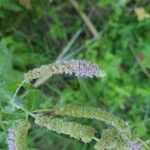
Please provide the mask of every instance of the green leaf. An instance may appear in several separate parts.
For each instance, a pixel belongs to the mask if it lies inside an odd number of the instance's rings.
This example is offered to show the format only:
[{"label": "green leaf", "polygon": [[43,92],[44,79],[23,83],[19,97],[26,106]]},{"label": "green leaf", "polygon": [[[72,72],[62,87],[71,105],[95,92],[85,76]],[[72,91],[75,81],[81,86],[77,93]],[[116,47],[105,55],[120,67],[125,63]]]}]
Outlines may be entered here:
[{"label": "green leaf", "polygon": [[27,86],[29,87],[25,86],[27,87],[27,91],[30,93],[28,93],[23,101],[25,101],[25,106],[29,111],[37,109],[35,110],[37,110],[42,102],[43,96],[42,92],[32,86]]},{"label": "green leaf", "polygon": [[21,110],[17,110],[13,112],[9,113],[8,112],[4,110],[4,111],[1,112],[1,119],[4,121],[9,121],[7,122],[12,121],[13,121],[21,119],[26,118],[26,113]]},{"label": "green leaf", "polygon": [[12,64],[11,60],[12,56],[7,47],[5,40],[1,40],[0,43],[0,75],[1,79],[5,79],[6,80],[11,78],[11,74],[10,74],[12,70]]},{"label": "green leaf", "polygon": [[0,8],[2,8],[10,10],[17,12],[21,10],[21,7],[18,5],[16,0],[1,0],[0,3]]}]

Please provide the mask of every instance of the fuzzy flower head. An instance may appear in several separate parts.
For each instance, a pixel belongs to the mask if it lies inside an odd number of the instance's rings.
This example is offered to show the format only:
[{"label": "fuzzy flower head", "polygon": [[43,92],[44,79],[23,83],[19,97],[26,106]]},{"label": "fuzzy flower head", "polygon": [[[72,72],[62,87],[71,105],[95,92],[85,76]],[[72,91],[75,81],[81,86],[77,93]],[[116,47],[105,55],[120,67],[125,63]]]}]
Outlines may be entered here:
[{"label": "fuzzy flower head", "polygon": [[80,138],[83,142],[87,143],[89,142],[94,138],[95,130],[93,127],[80,124],[75,122],[67,121],[64,120],[59,118],[54,118],[47,116],[46,116],[43,114],[39,115],[39,114],[35,116],[35,123],[40,126],[42,127],[46,127],[48,129],[52,131],[54,131],[60,134],[65,134],[70,136],[71,137],[75,138],[79,140]]},{"label": "fuzzy flower head", "polygon": [[39,68],[35,68],[35,69],[28,71],[30,72],[25,73],[25,78],[27,81],[31,81],[31,80],[39,78],[46,75],[50,75],[51,76],[57,74],[66,74],[78,76],[82,77],[86,77],[93,78],[94,76],[97,77],[101,77],[105,76],[105,72],[101,69],[96,64],[92,64],[89,62],[85,60],[77,60],[71,59],[73,60],[63,61],[58,61],[52,64],[44,65]]},{"label": "fuzzy flower head", "polygon": [[27,135],[28,131],[31,126],[29,122],[23,121],[24,122],[20,122],[19,125],[18,125],[14,128],[9,128],[8,131],[8,139],[7,137],[8,150],[23,150],[27,149],[27,142],[26,144],[27,139]]}]

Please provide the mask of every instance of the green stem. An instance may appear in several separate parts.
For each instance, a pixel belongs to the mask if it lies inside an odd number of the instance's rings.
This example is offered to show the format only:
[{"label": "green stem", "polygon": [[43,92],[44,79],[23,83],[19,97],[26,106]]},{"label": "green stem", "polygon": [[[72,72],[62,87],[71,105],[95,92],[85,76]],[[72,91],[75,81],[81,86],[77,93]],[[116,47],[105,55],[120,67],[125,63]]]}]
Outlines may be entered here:
[{"label": "green stem", "polygon": [[19,85],[14,94],[11,101],[14,107],[14,105],[17,94],[22,86],[26,81],[27,80],[23,80]]}]

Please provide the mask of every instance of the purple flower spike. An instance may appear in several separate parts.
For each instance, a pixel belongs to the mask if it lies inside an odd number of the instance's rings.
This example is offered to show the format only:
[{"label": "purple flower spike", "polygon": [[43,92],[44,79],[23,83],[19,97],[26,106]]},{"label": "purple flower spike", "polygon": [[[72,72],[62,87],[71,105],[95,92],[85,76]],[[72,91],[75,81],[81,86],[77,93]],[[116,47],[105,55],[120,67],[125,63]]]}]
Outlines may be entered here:
[{"label": "purple flower spike", "polygon": [[8,150],[16,150],[15,145],[15,141],[14,143],[15,137],[15,130],[11,128],[9,128],[8,131],[8,140],[7,138],[8,146]]},{"label": "purple flower spike", "polygon": [[129,150],[141,150],[141,145],[140,144],[136,142],[132,142],[130,145],[130,146]]},{"label": "purple flower spike", "polygon": [[[101,77],[105,76],[105,75],[104,71],[99,68],[96,64],[92,64],[85,60],[73,60],[75,59],[72,60],[60,62],[56,62],[58,63],[56,64],[61,66],[62,63],[64,66],[64,72],[67,73],[71,74],[75,74],[75,76],[83,76],[87,77],[92,78],[95,76],[97,77]],[[68,66],[70,67],[65,67]]]},{"label": "purple flower spike", "polygon": [[46,75],[50,75],[51,76],[57,74],[67,74],[71,75],[74,74],[76,76],[86,77],[93,78],[94,76],[98,77],[102,77],[105,76],[105,72],[99,68],[96,64],[92,64],[85,60],[77,60],[71,59],[73,60],[63,61],[58,61],[52,64],[44,65],[39,68],[35,68],[35,69],[28,71],[30,72],[25,73],[25,77],[26,81],[31,81],[31,80],[39,78]]}]

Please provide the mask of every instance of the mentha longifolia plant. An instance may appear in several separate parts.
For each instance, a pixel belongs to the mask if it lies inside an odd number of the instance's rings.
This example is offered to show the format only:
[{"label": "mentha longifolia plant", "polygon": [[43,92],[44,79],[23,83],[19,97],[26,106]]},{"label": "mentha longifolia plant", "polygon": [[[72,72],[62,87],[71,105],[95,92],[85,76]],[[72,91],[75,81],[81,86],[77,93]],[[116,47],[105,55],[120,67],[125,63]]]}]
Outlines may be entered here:
[{"label": "mentha longifolia plant", "polygon": [[[87,61],[83,60],[70,60],[66,61],[58,61],[52,64],[44,65],[38,68],[31,70],[25,74],[25,78],[23,82],[19,86],[16,91],[12,99],[12,104],[15,110],[20,109],[28,114],[25,120],[21,119],[17,124],[13,124],[8,130],[8,136],[7,141],[9,150],[24,150],[28,149],[26,141],[27,141],[27,135],[30,130],[33,123],[30,123],[29,116],[34,118],[34,123],[41,127],[47,128],[47,129],[55,132],[59,134],[64,134],[68,135],[72,138],[83,141],[84,143],[88,143],[95,139],[96,142],[95,147],[94,145],[95,150],[150,150],[149,143],[141,140],[133,134],[127,122],[99,108],[92,107],[86,106],[81,106],[73,105],[69,104],[60,106],[61,105],[57,105],[52,108],[49,108],[43,111],[32,112],[28,112],[24,107],[20,107],[15,101],[18,92],[20,88],[24,84],[30,84],[33,79],[37,79],[46,76],[50,77],[57,74],[66,74],[73,75],[81,77],[86,77],[90,78],[97,77],[101,77],[105,76],[105,72],[101,69],[96,64],[92,64]],[[66,119],[67,116],[75,118],[95,119],[99,121],[103,121],[106,124],[110,125],[111,127],[102,131],[101,132],[101,138],[96,137],[96,130],[94,127],[67,120]]]}]

